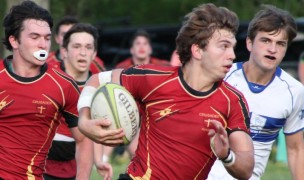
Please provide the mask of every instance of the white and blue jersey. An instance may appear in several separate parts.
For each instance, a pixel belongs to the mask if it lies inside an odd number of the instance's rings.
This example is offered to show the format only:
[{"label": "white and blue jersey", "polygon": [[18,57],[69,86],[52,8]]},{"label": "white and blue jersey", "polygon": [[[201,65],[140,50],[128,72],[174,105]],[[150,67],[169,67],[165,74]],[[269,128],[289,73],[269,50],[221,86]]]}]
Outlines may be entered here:
[{"label": "white and blue jersey", "polygon": [[[225,77],[226,81],[244,94],[248,104],[250,112],[250,134],[253,140],[255,159],[255,165],[253,175],[251,179],[260,179],[266,167],[273,143],[278,136],[279,132],[282,128],[285,135],[290,135],[298,132],[304,129],[304,120],[303,116],[304,100],[304,88],[302,84],[279,67],[276,70],[275,74],[270,82],[266,86],[248,82],[248,81],[244,73],[243,66],[243,62],[235,63]],[[213,167],[208,179],[217,179],[219,178],[214,178],[213,173],[218,177],[219,168]],[[231,179],[226,176],[222,176],[226,179]],[[216,165],[217,167],[219,163],[217,161]],[[221,165],[224,170],[224,167]]]}]

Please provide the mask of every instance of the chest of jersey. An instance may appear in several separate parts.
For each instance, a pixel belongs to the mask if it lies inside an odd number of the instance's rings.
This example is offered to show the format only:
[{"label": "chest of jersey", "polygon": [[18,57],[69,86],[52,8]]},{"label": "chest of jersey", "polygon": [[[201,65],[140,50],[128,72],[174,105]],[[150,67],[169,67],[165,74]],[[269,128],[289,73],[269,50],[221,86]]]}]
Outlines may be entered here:
[{"label": "chest of jersey", "polygon": [[62,107],[64,103],[64,98],[59,86],[51,81],[49,81],[47,77],[44,77],[39,80],[35,82],[26,83],[15,81],[9,80],[11,79],[2,78],[2,82],[0,86],[0,118],[9,118],[12,116],[23,116],[23,118],[28,118],[33,120],[38,119],[58,119],[59,112]]},{"label": "chest of jersey", "polygon": [[288,120],[294,108],[293,102],[294,104],[293,96],[289,88],[288,84],[276,77],[272,81],[271,83],[264,87],[263,86],[261,91],[257,90],[255,93],[251,88],[260,88],[258,87],[253,87],[245,78],[243,72],[240,70],[230,76],[226,81],[243,93],[248,103],[250,111],[250,129],[252,138],[257,141],[264,142],[269,142],[274,141],[277,137],[279,130],[284,126],[290,123]]}]

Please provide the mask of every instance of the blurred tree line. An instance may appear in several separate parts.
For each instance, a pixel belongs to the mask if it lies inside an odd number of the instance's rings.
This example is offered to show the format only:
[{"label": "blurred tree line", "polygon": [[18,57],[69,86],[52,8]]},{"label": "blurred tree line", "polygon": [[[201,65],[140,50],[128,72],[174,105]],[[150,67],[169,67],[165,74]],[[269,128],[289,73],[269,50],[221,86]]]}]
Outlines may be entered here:
[{"label": "blurred tree line", "polygon": [[[272,4],[289,11],[293,15],[296,17],[304,16],[303,6],[304,8],[304,0],[42,0],[40,3],[48,2],[48,7],[53,17],[55,24],[62,17],[65,15],[73,15],[79,18],[83,22],[88,22],[103,28],[148,25],[173,24],[180,23],[184,15],[190,11],[199,4],[211,2],[219,6],[224,6],[236,12],[238,15],[241,21],[246,21],[250,20],[261,4]],[[0,0],[0,16],[2,20],[8,8],[8,4],[15,4],[23,0]],[[0,57],[3,57],[3,44],[0,47]],[[3,38],[3,30],[1,25],[0,28],[0,37]],[[39,4],[39,0],[35,1]]]},{"label": "blurred tree line", "polygon": [[97,24],[101,23],[106,26],[137,25],[144,25],[180,23],[183,16],[199,4],[211,2],[219,6],[224,6],[236,12],[241,20],[250,20],[261,4],[272,4],[289,11],[296,17],[304,16],[303,6],[304,8],[304,0],[88,0],[49,0],[50,4],[50,10],[54,17],[55,21],[66,14],[74,15],[78,17],[83,21]]}]

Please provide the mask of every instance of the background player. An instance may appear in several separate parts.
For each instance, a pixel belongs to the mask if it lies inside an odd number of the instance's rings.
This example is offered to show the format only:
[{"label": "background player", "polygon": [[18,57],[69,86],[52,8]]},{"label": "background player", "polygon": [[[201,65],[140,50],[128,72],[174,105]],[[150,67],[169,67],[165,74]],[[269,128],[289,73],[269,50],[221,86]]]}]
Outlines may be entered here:
[{"label": "background player", "polygon": [[[97,52],[97,42],[99,37],[97,29],[93,26],[89,24],[77,23],[70,28],[64,35],[62,47],[63,47],[62,54],[63,61],[61,61],[61,70],[65,71],[69,75],[75,80],[81,91],[86,81],[93,73],[89,70],[91,62],[95,59]],[[68,125],[62,117],[62,121],[53,140],[51,148],[49,152],[46,167],[46,172],[44,176],[45,180],[58,179],[75,179],[76,175],[75,148],[75,141],[72,135],[69,130]],[[109,168],[111,168],[111,165],[101,164]]]},{"label": "background player", "polygon": [[72,133],[76,141],[77,178],[82,179],[89,179],[92,165],[92,143],[89,139],[84,137],[77,127],[78,121],[78,115],[76,105],[79,95],[79,91],[74,81],[63,73],[47,66],[45,62],[49,50],[51,45],[51,30],[53,23],[52,19],[48,11],[42,8],[31,1],[24,1],[19,5],[13,6],[5,17],[3,23],[5,33],[4,44],[8,50],[12,51],[12,55],[8,57],[0,63],[0,97],[1,101],[0,116],[0,129],[1,133],[0,138],[1,143],[0,148],[0,179],[31,179],[42,180],[46,158],[48,152],[53,138],[62,116],[66,118]]},{"label": "background player", "polygon": [[[225,80],[243,93],[249,104],[251,119],[250,126],[251,136],[253,140],[255,152],[255,163],[254,172],[251,179],[260,179],[265,170],[273,144],[282,128],[285,134],[288,156],[288,163],[294,180],[298,180],[303,179],[304,175],[302,168],[304,165],[304,156],[303,133],[304,123],[303,119],[304,97],[304,89],[301,83],[296,80],[279,67],[279,65],[286,53],[288,46],[296,36],[297,30],[295,21],[289,13],[273,6],[269,5],[265,5],[263,9],[258,12],[249,24],[247,39],[247,48],[250,52],[250,56],[248,61],[234,64],[227,75]],[[226,172],[219,161],[213,167],[208,179],[234,179]]]},{"label": "background player", "polygon": [[150,55],[152,55],[152,49],[150,35],[145,30],[139,29],[133,36],[131,40],[131,44],[130,51],[131,57],[128,58],[119,63],[114,67],[117,68],[121,68],[123,69],[131,67],[135,65],[146,64],[166,65],[170,65],[168,61],[159,59]]},{"label": "background player", "polygon": [[[65,16],[56,24],[55,29],[55,41],[58,45],[59,46],[58,49],[50,53],[47,60],[48,64],[49,64],[57,68],[60,68],[61,61],[63,61],[62,52],[64,51],[63,44],[63,38],[66,32],[75,24],[79,23],[78,19],[72,16]],[[102,60],[98,57],[96,56],[94,60],[91,64],[90,67],[90,71],[93,73],[97,73],[105,70],[104,64]]]}]

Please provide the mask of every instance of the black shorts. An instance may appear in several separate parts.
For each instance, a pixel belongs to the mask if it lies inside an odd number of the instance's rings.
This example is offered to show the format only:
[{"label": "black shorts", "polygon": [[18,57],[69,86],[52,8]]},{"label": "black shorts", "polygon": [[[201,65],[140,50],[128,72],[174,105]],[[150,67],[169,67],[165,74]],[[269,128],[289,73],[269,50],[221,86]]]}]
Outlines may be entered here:
[{"label": "black shorts", "polygon": [[77,177],[69,178],[60,178],[45,174],[42,176],[44,176],[44,180],[75,180],[76,178]]},{"label": "black shorts", "polygon": [[120,174],[118,180],[132,180],[132,178],[126,173],[124,174]]}]

